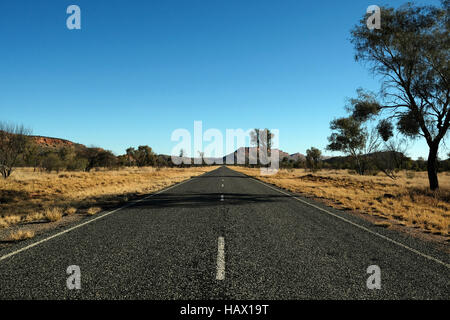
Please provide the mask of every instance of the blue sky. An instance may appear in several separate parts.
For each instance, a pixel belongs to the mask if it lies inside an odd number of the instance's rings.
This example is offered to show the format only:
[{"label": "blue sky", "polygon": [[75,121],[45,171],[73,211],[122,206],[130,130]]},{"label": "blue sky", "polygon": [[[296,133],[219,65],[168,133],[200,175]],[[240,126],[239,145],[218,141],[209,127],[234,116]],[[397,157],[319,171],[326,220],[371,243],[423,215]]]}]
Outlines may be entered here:
[{"label": "blue sky", "polygon": [[[364,14],[370,4],[398,6],[406,1],[386,1],[380,4],[374,1],[224,0],[92,1],[6,0],[0,2],[0,104],[1,120],[23,124],[33,130],[33,134],[63,138],[88,145],[97,145],[121,155],[128,146],[149,145],[157,152],[169,154],[176,143],[169,140],[174,129],[183,128],[193,131],[194,120],[203,120],[203,128],[228,129],[266,127],[280,130],[280,148],[290,153],[303,152],[312,145],[324,149],[330,132],[328,123],[335,117],[345,115],[344,105],[347,97],[354,96],[358,86],[378,91],[379,80],[371,76],[365,67],[355,62],[353,48],[349,41],[349,31]],[[66,26],[66,8],[73,3],[81,7],[82,30],[68,30]],[[407,153],[414,158],[427,155],[427,146],[422,142],[415,142]],[[420,4],[439,1],[415,1]],[[442,155],[449,151],[442,149]]]}]

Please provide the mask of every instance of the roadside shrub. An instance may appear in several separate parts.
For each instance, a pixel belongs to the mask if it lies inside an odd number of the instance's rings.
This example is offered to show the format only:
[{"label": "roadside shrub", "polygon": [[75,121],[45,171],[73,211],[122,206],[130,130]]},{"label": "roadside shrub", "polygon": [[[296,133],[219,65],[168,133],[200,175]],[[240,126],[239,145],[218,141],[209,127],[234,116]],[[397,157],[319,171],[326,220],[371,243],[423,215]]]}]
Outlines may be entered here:
[{"label": "roadside shrub", "polygon": [[59,154],[53,153],[48,153],[43,160],[42,165],[43,169],[48,172],[56,171],[57,173],[65,168],[65,166],[63,162],[58,155]]},{"label": "roadside shrub", "polygon": [[27,230],[18,230],[16,231],[12,231],[9,235],[8,239],[6,240],[13,241],[20,241],[25,240],[31,238],[33,238],[35,234],[34,233],[33,231]]},{"label": "roadside shrub", "polygon": [[103,210],[99,207],[91,207],[87,210],[87,214],[90,215],[94,215],[102,211]]},{"label": "roadside shrub", "polygon": [[56,208],[47,209],[44,214],[44,216],[49,222],[53,222],[58,221],[62,218],[62,212],[61,208],[54,207]]},{"label": "roadside shrub", "polygon": [[71,215],[76,213],[77,211],[78,210],[74,207],[70,207],[66,209],[65,212],[67,215]]},{"label": "roadside shrub", "polygon": [[80,157],[76,157],[67,162],[67,170],[72,171],[85,171],[89,163],[89,161],[85,158]]}]

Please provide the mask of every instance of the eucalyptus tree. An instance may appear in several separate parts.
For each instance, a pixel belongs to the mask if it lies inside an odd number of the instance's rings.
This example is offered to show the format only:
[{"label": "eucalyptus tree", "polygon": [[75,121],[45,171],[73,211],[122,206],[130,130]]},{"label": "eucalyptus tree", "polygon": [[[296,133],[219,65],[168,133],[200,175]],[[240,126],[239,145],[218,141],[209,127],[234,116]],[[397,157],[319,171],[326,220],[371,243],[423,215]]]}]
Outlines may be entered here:
[{"label": "eucalyptus tree", "polygon": [[430,189],[435,190],[439,188],[437,172],[439,146],[446,136],[450,125],[450,82],[449,77],[450,45],[449,22],[450,0],[442,0],[441,7],[433,6],[415,6],[409,3],[396,9],[389,7],[381,7],[381,29],[368,30],[366,23],[367,15],[351,31],[351,40],[356,51],[355,58],[368,66],[373,74],[382,77],[382,86],[378,95],[359,90],[358,97],[352,100],[353,118],[362,121],[378,118],[384,120],[382,127],[386,134],[383,139],[388,138],[396,128],[400,133],[409,138],[423,137],[428,145],[428,157],[427,166]]}]

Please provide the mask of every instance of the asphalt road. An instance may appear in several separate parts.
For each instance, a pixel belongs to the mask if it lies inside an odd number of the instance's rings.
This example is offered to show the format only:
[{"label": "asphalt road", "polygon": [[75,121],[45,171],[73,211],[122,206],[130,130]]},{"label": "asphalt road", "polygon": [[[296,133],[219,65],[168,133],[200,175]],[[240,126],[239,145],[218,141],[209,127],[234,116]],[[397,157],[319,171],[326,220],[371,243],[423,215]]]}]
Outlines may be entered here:
[{"label": "asphalt road", "polygon": [[[83,225],[64,233],[68,229],[55,231],[49,240],[49,234],[0,250],[0,299],[9,299],[258,299],[450,299],[449,256],[429,244],[396,232],[377,227],[345,212],[335,210],[302,198],[295,199],[283,191],[264,184],[225,167],[222,167],[110,214],[96,216]],[[81,290],[68,290],[66,283],[69,276],[66,271],[69,265],[78,265],[81,271]],[[370,275],[366,269],[372,265],[378,265],[381,271],[381,289],[368,290],[366,282]],[[38,242],[38,244],[21,251],[16,251]]]}]

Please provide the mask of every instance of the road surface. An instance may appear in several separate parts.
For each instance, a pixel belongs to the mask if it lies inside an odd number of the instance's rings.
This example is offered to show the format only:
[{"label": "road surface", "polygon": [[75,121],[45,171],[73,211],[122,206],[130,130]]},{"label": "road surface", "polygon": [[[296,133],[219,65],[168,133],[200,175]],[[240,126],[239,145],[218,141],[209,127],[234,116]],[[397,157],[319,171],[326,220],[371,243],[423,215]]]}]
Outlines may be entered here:
[{"label": "road surface", "polygon": [[[111,213],[103,213],[74,227],[64,229],[0,250],[0,299],[217,299],[450,299],[450,276],[449,256],[426,243],[399,233],[374,226],[354,216],[299,197],[295,198],[285,191],[270,186],[225,167],[220,168],[182,183]],[[372,276],[367,271],[367,267],[377,265],[380,271],[381,289],[367,289],[367,279]],[[80,289],[68,290],[67,280],[73,273],[67,274],[67,268],[73,265],[80,267]]]}]

